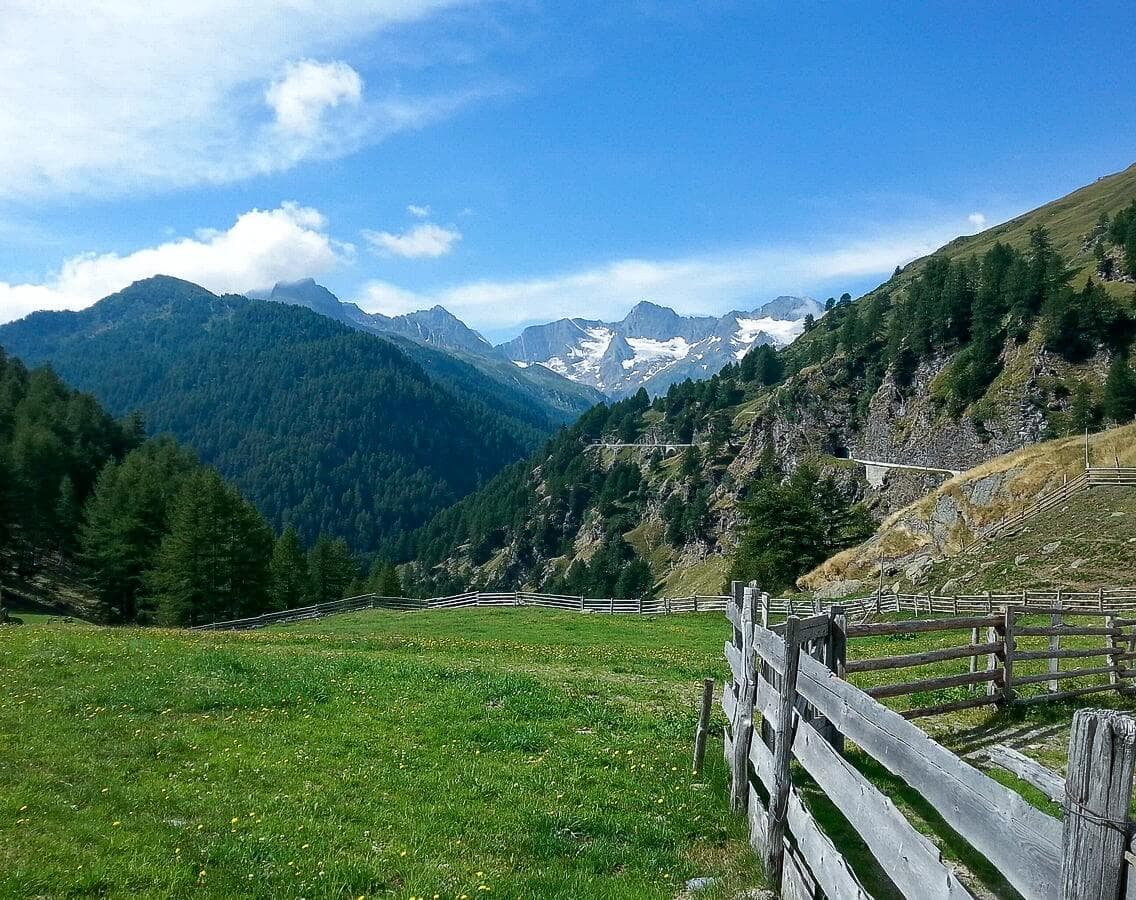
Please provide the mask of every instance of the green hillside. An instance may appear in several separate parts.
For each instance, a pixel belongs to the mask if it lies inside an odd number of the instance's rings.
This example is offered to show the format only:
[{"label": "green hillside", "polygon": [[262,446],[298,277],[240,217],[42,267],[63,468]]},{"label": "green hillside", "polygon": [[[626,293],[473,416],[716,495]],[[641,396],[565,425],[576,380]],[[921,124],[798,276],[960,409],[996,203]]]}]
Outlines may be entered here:
[{"label": "green hillside", "polygon": [[[886,519],[868,541],[831,558],[800,579],[799,586],[814,591],[824,588],[851,593],[876,585],[882,563],[889,585],[897,580],[904,591],[948,588],[952,593],[1066,587],[1072,590],[1131,586],[1130,558],[1136,551],[1136,524],[1127,511],[1136,500],[1136,488],[1094,488],[1071,498],[1068,503],[1025,522],[1019,535],[1004,534],[975,546],[976,535],[1005,517],[1013,517],[1084,471],[1085,439],[1070,437],[1036,444],[995,458],[956,477]],[[1092,435],[1088,443],[1089,461],[1095,466],[1136,466],[1136,423]]]},{"label": "green hillside", "polygon": [[671,898],[693,876],[720,878],[717,898],[758,884],[757,861],[748,850],[744,819],[727,811],[720,736],[711,740],[704,777],[690,776],[692,728],[699,678],[722,675],[721,614],[648,619],[509,609],[413,614],[368,613],[270,632],[234,635],[30,625],[2,630],[0,665],[6,700],[0,707],[0,810],[0,896],[403,897],[560,897]]},{"label": "green hillside", "polygon": [[[1086,237],[1092,235],[1102,215],[1111,216],[1131,203],[1136,193],[1136,163],[1121,172],[1106,176],[1057,200],[975,235],[959,237],[936,252],[936,256],[945,255],[954,258],[986,254],[998,241],[1020,249],[1028,246],[1030,230],[1040,225],[1046,228],[1057,251],[1078,271],[1091,270],[1095,265],[1092,242],[1086,242]],[[922,271],[929,257],[925,257],[904,267],[903,276],[908,278]],[[1113,282],[1112,286],[1116,291],[1132,290],[1132,283]]]},{"label": "green hillside", "polygon": [[[781,353],[762,347],[707,381],[678,385],[653,402],[644,395],[589,413],[524,462],[505,471],[472,497],[439,515],[416,535],[406,575],[424,591],[460,589],[465,585],[544,588],[603,596],[648,590],[721,591],[741,541],[754,527],[785,531],[780,563],[767,557],[761,564],[785,587],[853,536],[822,537],[832,509],[863,501],[879,521],[935,488],[939,475],[893,473],[880,491],[868,486],[862,469],[840,457],[887,460],[964,470],[1026,444],[1127,422],[1136,417],[1136,385],[1131,352],[1136,330],[1136,285],[1118,275],[1106,285],[1078,268],[1102,212],[1124,222],[1136,203],[1136,167],[917,262],[856,302],[846,297]],[[765,504],[765,521],[754,521],[755,501],[780,491],[777,483],[804,464],[814,464],[824,492],[799,507],[800,520],[782,520]],[[588,451],[587,444],[599,440],[694,443],[699,446],[668,457],[660,450]],[[1126,243],[1107,230],[1096,236],[1108,254],[1124,256]],[[787,536],[793,528],[816,539]]]}]

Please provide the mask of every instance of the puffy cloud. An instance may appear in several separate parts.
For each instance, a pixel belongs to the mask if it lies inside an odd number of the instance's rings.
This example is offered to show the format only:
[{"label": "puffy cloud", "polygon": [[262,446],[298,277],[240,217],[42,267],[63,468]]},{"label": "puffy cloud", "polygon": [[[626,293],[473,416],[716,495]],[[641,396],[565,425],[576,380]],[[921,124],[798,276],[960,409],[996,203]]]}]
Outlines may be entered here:
[{"label": "puffy cloud", "polygon": [[424,219],[429,217],[431,210],[429,206],[421,205],[411,204],[406,207],[408,213],[412,216],[416,218]]},{"label": "puffy cloud", "polygon": [[309,59],[287,65],[282,76],[271,84],[265,95],[266,102],[275,112],[277,126],[283,130],[311,136],[318,128],[325,110],[344,104],[358,104],[362,96],[363,84],[361,76],[344,62],[319,63]]},{"label": "puffy cloud", "polygon": [[79,255],[68,260],[44,284],[0,284],[0,320],[7,321],[40,309],[80,309],[142,278],[162,274],[184,278],[217,292],[238,292],[270,285],[279,280],[292,280],[333,270],[352,256],[353,248],[329,237],[326,220],[319,211],[287,201],[272,211],[255,209],[240,215],[228,230],[203,230],[194,235],[122,255],[115,253]]},{"label": "puffy cloud", "polygon": [[326,0],[320,3],[268,0],[236,5],[229,0],[157,0],[140,6],[135,0],[102,0],[82,5],[81,15],[68,0],[0,3],[0,135],[0,198],[31,198],[68,194],[107,195],[150,188],[226,182],[288,168],[303,160],[346,154],[395,132],[424,125],[486,95],[468,88],[421,96],[409,92],[363,97],[361,78],[346,63],[311,61],[333,59],[364,36],[428,18],[447,7],[479,0]]},{"label": "puffy cloud", "polygon": [[987,218],[982,212],[974,212],[967,217],[970,224],[980,230],[986,226]]},{"label": "puffy cloud", "polygon": [[838,287],[849,279],[889,275],[894,267],[932,251],[955,234],[950,226],[856,239],[819,248],[781,245],[758,246],[726,252],[665,259],[622,259],[599,265],[542,277],[505,280],[479,280],[431,291],[413,292],[381,280],[366,284],[356,302],[369,311],[396,314],[440,304],[476,327],[490,328],[511,326],[519,322],[573,316],[608,319],[642,299],[650,299],[688,313],[722,313],[731,308],[750,308],[760,300],[781,293],[817,293]]},{"label": "puffy cloud", "polygon": [[447,228],[431,223],[422,223],[401,233],[364,231],[363,236],[373,248],[380,252],[406,258],[435,258],[449,253],[457,241],[461,239],[461,233],[455,229]]}]

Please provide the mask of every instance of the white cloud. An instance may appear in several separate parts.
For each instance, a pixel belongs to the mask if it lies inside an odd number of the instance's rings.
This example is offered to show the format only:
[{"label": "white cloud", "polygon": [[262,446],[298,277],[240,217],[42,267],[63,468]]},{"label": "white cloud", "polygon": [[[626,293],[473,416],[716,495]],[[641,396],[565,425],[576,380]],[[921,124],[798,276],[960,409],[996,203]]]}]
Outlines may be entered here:
[{"label": "white cloud", "polygon": [[357,105],[362,97],[363,82],[358,72],[343,62],[318,63],[312,59],[286,65],[283,75],[271,84],[265,94],[265,101],[275,112],[277,126],[283,130],[309,136],[319,128],[325,110],[344,104]]},{"label": "white cloud", "polygon": [[982,229],[986,226],[987,218],[982,212],[975,212],[968,215],[968,222],[976,228],[978,229]]},{"label": "white cloud", "polygon": [[485,328],[506,327],[521,321],[547,320],[568,316],[607,318],[645,298],[691,313],[721,313],[732,308],[751,308],[758,302],[780,293],[815,293],[840,287],[845,280],[890,275],[894,267],[930,252],[955,235],[954,226],[850,240],[822,247],[760,246],[727,252],[665,259],[622,259],[592,267],[535,278],[473,281],[432,291],[413,292],[380,280],[367,283],[356,300],[365,310],[395,314],[441,304],[473,326]]},{"label": "white cloud", "polygon": [[406,258],[435,258],[449,253],[457,241],[461,239],[461,233],[455,229],[447,228],[431,223],[421,223],[401,233],[364,231],[363,236],[373,248],[383,253]]},{"label": "white cloud", "polygon": [[361,78],[344,63],[330,62],[367,35],[430,17],[446,7],[481,0],[325,0],[319,3],[273,0],[236,4],[228,0],[157,0],[141,6],[134,0],[107,0],[77,6],[67,0],[18,0],[0,6],[0,198],[33,198],[71,194],[106,195],[151,188],[227,182],[287,168],[303,160],[341,155],[400,130],[419,127],[487,94],[468,88],[421,96],[405,91],[362,93]]},{"label": "white cloud", "polygon": [[431,210],[429,206],[421,205],[411,204],[406,207],[407,212],[412,216],[416,218],[424,219],[429,217]]},{"label": "white cloud", "polygon": [[223,231],[204,229],[194,235],[122,255],[114,253],[80,255],[65,261],[60,270],[40,284],[0,284],[0,321],[7,321],[41,309],[81,309],[139,279],[161,273],[190,280],[216,292],[237,292],[270,285],[279,280],[293,280],[330,271],[350,259],[354,248],[330,238],[325,217],[315,209],[288,202],[273,210],[254,210],[241,214],[230,228]]}]

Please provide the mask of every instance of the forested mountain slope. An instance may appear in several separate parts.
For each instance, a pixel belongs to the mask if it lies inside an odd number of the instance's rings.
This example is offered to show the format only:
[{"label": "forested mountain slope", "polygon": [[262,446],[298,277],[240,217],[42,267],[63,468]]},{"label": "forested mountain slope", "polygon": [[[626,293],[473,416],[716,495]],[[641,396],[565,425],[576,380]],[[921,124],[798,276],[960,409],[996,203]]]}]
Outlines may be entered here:
[{"label": "forested mountain slope", "polygon": [[29,371],[21,361],[0,354],[0,580],[3,586],[0,609],[60,611],[111,622],[161,621],[176,624],[265,611],[274,601],[269,582],[273,534],[259,513],[218,475],[167,437],[146,440],[138,417],[115,421],[91,395],[71,390],[49,367]]},{"label": "forested mountain slope", "polygon": [[302,308],[232,296],[218,296],[177,278],[156,277],[139,282],[81,312],[37,313],[0,328],[0,345],[34,364],[48,362],[71,384],[94,393],[115,415],[140,410],[151,432],[171,432],[232,481],[279,528],[294,526],[309,545],[320,532],[345,537],[358,552],[394,545],[409,531],[528,451],[548,432],[524,417],[525,400],[486,390],[482,396],[450,390],[432,381],[418,364],[390,342],[361,333]]},{"label": "forested mountain slope", "polygon": [[[982,254],[962,254],[959,241],[907,268],[857,302],[840,302],[820,320],[809,319],[802,337],[785,349],[757,348],[710,380],[677,385],[653,402],[644,394],[590,413],[524,463],[509,468],[480,492],[441,514],[417,536],[416,561],[407,571],[425,585],[469,583],[596,590],[652,584],[669,590],[719,590],[748,534],[785,548],[785,560],[742,554],[748,578],[757,565],[785,585],[864,532],[854,501],[863,501],[877,519],[927,493],[943,476],[890,472],[881,490],[870,489],[853,457],[967,469],[985,460],[1041,439],[1129,421],[1136,415],[1136,379],[1131,368],[1135,285],[1132,281],[1136,215],[1136,170],[1129,169],[999,228],[1012,244],[977,236],[967,240]],[[669,458],[650,450],[599,451],[586,446],[601,436],[695,442],[700,446]],[[1070,264],[1058,248],[1092,248]],[[811,479],[787,477],[805,464],[818,466]],[[1063,223],[1059,246],[1041,223]],[[823,526],[834,509],[840,513],[837,529]]]}]

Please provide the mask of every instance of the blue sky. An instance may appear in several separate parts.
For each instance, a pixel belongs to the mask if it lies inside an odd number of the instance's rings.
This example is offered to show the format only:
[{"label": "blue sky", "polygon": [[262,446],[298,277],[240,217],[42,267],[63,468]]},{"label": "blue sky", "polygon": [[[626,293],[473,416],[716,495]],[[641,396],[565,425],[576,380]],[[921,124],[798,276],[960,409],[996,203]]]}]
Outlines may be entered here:
[{"label": "blue sky", "polygon": [[75,17],[63,2],[5,5],[0,22],[9,49],[0,58],[0,313],[7,320],[37,308],[77,308],[154,271],[182,275],[218,291],[242,291],[309,274],[370,311],[399,312],[439,302],[496,338],[528,322],[572,314],[619,318],[637,299],[654,299],[687,312],[725,312],[790,292],[819,296],[871,288],[899,264],[956,236],[1010,217],[1136,161],[1131,132],[1136,106],[1130,71],[1136,29],[1129,4],[979,3],[576,2],[419,0],[169,4],[105,1],[90,15]]}]

